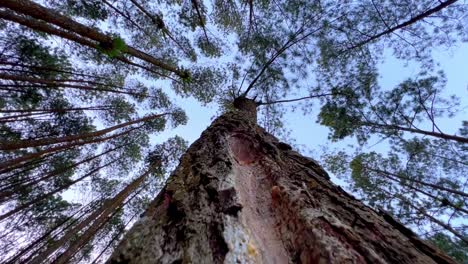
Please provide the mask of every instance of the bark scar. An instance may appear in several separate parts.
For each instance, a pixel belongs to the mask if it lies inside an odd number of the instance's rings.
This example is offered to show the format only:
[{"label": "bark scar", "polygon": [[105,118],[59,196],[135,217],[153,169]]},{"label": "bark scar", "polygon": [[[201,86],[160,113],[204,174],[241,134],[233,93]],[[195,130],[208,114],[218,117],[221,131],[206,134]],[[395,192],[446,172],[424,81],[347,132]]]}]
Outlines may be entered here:
[{"label": "bark scar", "polygon": [[254,140],[243,134],[237,133],[228,138],[229,147],[234,157],[239,164],[243,165],[247,165],[251,164],[260,159],[261,153],[255,143]]}]

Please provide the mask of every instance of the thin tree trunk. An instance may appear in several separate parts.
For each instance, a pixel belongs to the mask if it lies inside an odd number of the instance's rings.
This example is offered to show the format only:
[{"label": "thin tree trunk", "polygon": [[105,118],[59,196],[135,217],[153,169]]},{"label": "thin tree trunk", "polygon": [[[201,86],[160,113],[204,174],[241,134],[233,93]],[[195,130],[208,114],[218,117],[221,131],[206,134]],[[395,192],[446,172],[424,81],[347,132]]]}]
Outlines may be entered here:
[{"label": "thin tree trunk", "polygon": [[[62,69],[58,69],[50,67],[38,65],[30,65],[19,62],[15,62],[7,61],[3,59],[0,59],[0,65],[7,65],[13,67],[22,67],[27,68],[34,69],[33,73],[40,73],[41,71],[48,72],[54,72],[67,74],[69,75],[85,77],[110,81],[112,80],[104,76],[95,75],[87,74],[80,72],[75,72],[71,71],[74,69],[68,69],[66,68]],[[14,21],[18,23],[20,22]]]},{"label": "thin tree trunk", "polygon": [[90,144],[101,143],[105,141],[110,140],[129,133],[134,130],[140,129],[143,125],[139,126],[133,127],[125,131],[105,137],[101,138],[91,139],[84,141],[72,142],[68,144],[58,146],[49,148],[33,153],[28,154],[0,163],[0,171],[5,170],[11,170],[12,168],[16,168],[21,167],[23,162],[42,157],[42,156],[73,148],[79,146]]},{"label": "thin tree trunk", "polygon": [[115,12],[124,18],[128,21],[136,28],[144,33],[149,37],[151,37],[140,25],[131,19],[131,17],[130,17],[117,8],[115,7],[109,2],[105,0],[103,0],[101,1]]},{"label": "thin tree trunk", "polygon": [[[0,175],[6,174],[10,172],[12,172],[13,173],[9,175],[4,178],[9,178],[9,177],[19,173],[19,171],[14,171],[21,167],[26,168],[33,164],[37,164],[46,162],[54,153],[50,153],[52,154],[44,155],[43,155],[39,158],[33,159],[30,161],[25,162],[20,165],[22,166],[14,166],[2,168],[0,165]],[[25,171],[29,170],[27,169],[23,170]]]},{"label": "thin tree trunk", "polygon": [[[346,51],[361,47],[383,36],[393,33],[393,32],[406,27],[424,19],[429,17],[434,14],[442,10],[452,4],[453,4],[459,0],[449,0],[444,2],[440,1],[438,5],[403,22],[386,30],[374,35],[371,37],[358,43],[357,43],[346,49]],[[345,53],[341,52],[340,54]]]},{"label": "thin tree trunk", "polygon": [[468,143],[468,138],[463,137],[459,136],[429,131],[413,128],[404,127],[396,125],[381,124],[368,122],[363,122],[362,124],[363,126],[374,127],[380,129],[389,130],[404,131],[423,135],[430,136],[447,140],[450,140],[455,141],[461,143]]},{"label": "thin tree trunk", "polygon": [[[0,10],[0,18],[14,22],[30,28],[32,29],[41,31],[49,34],[58,36],[62,38],[70,40],[82,45],[95,49],[98,49],[98,44],[94,42],[79,36],[71,32],[59,29],[44,22],[40,20],[36,20],[28,17],[21,16],[9,11],[4,10]],[[4,2],[0,2],[1,5]]]},{"label": "thin tree trunk", "polygon": [[[126,197],[119,202],[121,203],[116,203],[115,206],[111,206],[93,222],[91,226],[76,240],[54,261],[54,264],[64,264],[69,263],[71,258],[84,246],[89,243],[101,228],[120,210],[125,206],[144,189],[145,185],[141,186],[140,190],[136,190],[143,184],[142,180],[137,187],[137,185],[131,186],[133,183],[129,186],[129,192]],[[145,174],[148,175],[151,171],[151,169]],[[131,197],[128,195],[133,194]],[[127,200],[124,202],[125,199]]]},{"label": "thin tree trunk", "polygon": [[[153,171],[154,167],[152,167],[119,192],[118,194],[108,201],[103,204],[100,208],[95,211],[84,220],[74,227],[69,230],[59,239],[55,241],[44,251],[30,261],[30,264],[37,264],[41,263],[49,257],[54,252],[61,247],[75,235],[92,223],[91,227],[87,229],[79,239],[70,245],[67,251],[74,252],[76,246],[78,246],[82,244],[81,238],[86,236],[87,238],[89,232],[96,231],[93,229],[101,224],[102,218],[104,218],[113,212],[145,181],[148,176]],[[65,259],[69,255],[65,253],[60,257]]]},{"label": "thin tree trunk", "polygon": [[122,123],[108,128],[93,132],[54,138],[48,138],[33,140],[19,140],[15,142],[11,143],[5,142],[0,141],[0,150],[7,151],[15,150],[25,148],[35,147],[54,144],[70,142],[81,140],[86,140],[92,138],[99,137],[116,130],[122,128],[127,127],[132,125],[149,121],[162,117],[170,113],[164,113],[162,114],[157,114],[151,115],[134,120]]},{"label": "thin tree trunk", "polygon": [[209,43],[209,40],[207,32],[205,26],[206,24],[204,20],[198,3],[197,0],[191,0],[192,5],[193,7],[196,11],[198,18],[200,22],[200,27],[201,25],[205,37],[207,42]]},{"label": "thin tree trunk", "polygon": [[[9,259],[5,261],[5,264],[22,263],[19,259],[29,252],[35,249],[33,253],[32,251],[28,256],[29,257],[33,256],[36,252],[46,245],[48,244],[45,243],[47,238],[52,238],[67,229],[82,218],[93,209],[91,205],[95,200],[85,205],[80,208],[75,212],[46,232],[27,246],[21,249],[17,254],[13,256]],[[61,231],[55,232],[60,229]],[[70,221],[67,225],[66,223]],[[65,226],[62,228],[60,227]],[[42,245],[39,244],[43,243]]]},{"label": "thin tree trunk", "polygon": [[[397,194],[396,197],[398,199],[402,202],[415,210],[426,218],[430,220],[432,222],[440,226],[450,232],[459,239],[467,244],[468,244],[468,239],[454,229],[448,224],[443,223],[442,221],[438,219],[427,213],[426,209],[415,205],[405,197],[402,195]],[[391,195],[391,193],[387,191],[383,190],[387,195]]]},{"label": "thin tree trunk", "polygon": [[456,263],[439,250],[423,241],[412,232],[391,218],[381,215],[330,182],[327,173],[312,159],[302,156],[286,144],[279,141],[256,125],[255,103],[246,99],[236,106],[244,110],[228,113],[215,120],[212,124],[181,158],[180,163],[145,214],[126,235],[107,263],[325,263]]},{"label": "thin tree trunk", "polygon": [[45,117],[50,115],[50,113],[37,112],[35,113],[27,113],[16,115],[11,115],[0,117],[0,123],[3,123],[14,122],[21,119],[18,118],[30,118],[28,119],[37,118],[37,116],[40,116]]},{"label": "thin tree trunk", "polygon": [[[37,77],[28,77],[26,78],[31,78],[33,80],[44,80],[56,82],[66,82],[83,83],[92,85],[101,86],[111,87],[119,89],[126,90],[127,88],[114,84],[110,83],[104,83],[94,80],[78,79],[70,77],[66,79],[41,79]],[[32,75],[33,76],[38,74],[38,72],[23,70],[18,69],[14,69],[10,68],[12,69],[0,69],[0,71],[9,72],[13,72]],[[6,76],[13,76],[13,78],[23,78],[26,76],[20,74],[14,75],[6,74]],[[20,81],[23,79],[19,79]],[[127,90],[131,90],[133,89],[129,89]],[[17,79],[12,79],[15,80]]]},{"label": "thin tree trunk", "polygon": [[422,194],[436,201],[440,202],[441,206],[449,206],[456,210],[464,213],[468,215],[468,210],[464,209],[462,206],[458,206],[449,201],[448,199],[444,198],[440,198],[430,193],[403,182],[400,180],[388,176],[387,178],[388,178],[406,187]]},{"label": "thin tree trunk", "polygon": [[[86,26],[56,12],[33,2],[28,0],[2,0],[0,3],[0,7],[5,7],[21,14],[28,15],[34,18],[42,20],[55,25],[69,31],[101,43],[112,43],[113,39],[93,28]],[[130,46],[127,46],[125,50],[121,51],[126,53],[177,75],[183,78],[187,77],[187,73],[178,69],[173,66],[162,62],[148,54],[145,53]]]},{"label": "thin tree trunk", "polygon": [[0,189],[0,201],[2,202],[6,199],[26,188],[55,176],[59,175],[77,167],[81,165],[92,161],[98,158],[118,149],[126,145],[122,145],[103,152],[95,156],[82,160],[64,168],[62,168],[55,170],[37,178],[31,179],[24,181],[18,181],[6,186],[2,186],[2,189]]},{"label": "thin tree trunk", "polygon": [[1,221],[27,208],[32,205],[37,203],[51,196],[67,189],[71,186],[85,179],[94,174],[100,170],[116,162],[118,160],[113,160],[113,161],[94,169],[82,176],[77,179],[72,181],[67,184],[60,187],[52,191],[45,194],[39,196],[31,201],[25,203],[20,205],[9,211],[1,215],[0,216],[0,221]]},{"label": "thin tree trunk", "polygon": [[402,180],[406,180],[423,185],[436,189],[448,192],[466,197],[468,197],[468,193],[464,193],[464,192],[448,188],[434,184],[422,181],[415,179],[410,179],[412,178],[402,176],[395,173],[393,173],[377,169],[364,166],[365,169],[378,173],[384,176],[384,177],[388,175],[391,176],[395,177]]},{"label": "thin tree trunk", "polygon": [[[79,216],[73,219],[65,226],[60,230],[49,237],[49,240],[55,241],[57,238],[61,236],[61,234],[66,232],[70,229],[69,228],[80,222],[84,218],[85,218],[96,209],[98,209],[94,207],[99,207],[97,203],[99,201],[104,198],[100,197],[92,200],[84,207],[81,208],[86,210],[79,215]],[[30,258],[38,254],[42,251],[42,249],[47,247],[50,243],[50,242],[46,240],[43,244],[34,251],[30,256]]]},{"label": "thin tree trunk", "polygon": [[95,258],[91,264],[100,263],[99,260],[102,256],[112,245],[115,241],[117,241],[122,234],[132,222],[139,214],[137,213],[138,214],[134,214],[126,223],[121,231],[113,237],[112,238],[107,244]]},{"label": "thin tree trunk", "polygon": [[[21,93],[26,93],[25,88],[44,89],[53,89],[57,90],[62,89],[74,89],[86,91],[101,92],[106,92],[119,94],[123,94],[133,96],[147,96],[143,93],[137,93],[125,91],[110,89],[93,87],[91,86],[81,85],[62,83],[57,83],[50,81],[48,83],[37,81],[39,82],[29,82],[29,84],[0,84],[1,90],[11,91]],[[19,88],[21,89],[14,89]]]},{"label": "thin tree trunk", "polygon": [[[31,171],[41,166],[42,166],[46,159],[45,158],[41,158],[27,163],[22,167],[26,167],[22,170],[16,171],[6,176],[0,178],[0,181],[4,184],[0,184],[0,190],[4,188],[4,186],[8,186],[10,183],[8,180],[16,177],[21,174]],[[7,172],[0,172],[0,174],[9,173]],[[7,183],[8,181],[8,185],[3,183]]]},{"label": "thin tree trunk", "polygon": [[[70,80],[49,80],[30,77],[24,76],[12,75],[8,74],[0,73],[0,79],[6,80],[26,82],[37,84],[51,85],[49,86],[41,86],[41,88],[48,89],[52,89],[67,88],[83,90],[88,91],[94,91],[115,93],[122,94],[132,95],[136,96],[140,96],[143,94],[130,91],[124,90],[126,89],[120,90],[105,88],[99,88],[86,85],[69,84],[64,82],[68,82]],[[9,85],[12,87],[21,87],[23,86],[17,85]],[[116,88],[121,88],[120,86]],[[85,83],[87,82],[82,82]],[[103,84],[98,84],[101,85]]]},{"label": "thin tree trunk", "polygon": [[[27,17],[17,15],[11,12],[0,10],[0,18],[15,22],[24,26],[31,28],[31,29],[40,31],[66,39],[67,39],[82,45],[99,51],[99,47],[98,43],[94,42],[70,32],[65,30],[59,29],[44,22]],[[122,62],[158,75],[172,79],[172,77],[155,71],[148,67],[143,66],[133,62],[123,56],[115,56],[114,58]]]},{"label": "thin tree trunk", "polygon": [[170,39],[189,57],[191,56],[189,52],[187,52],[183,46],[174,38],[172,34],[166,26],[162,18],[158,15],[153,15],[148,11],[140,4],[135,0],[130,0],[132,3],[134,5],[145,15],[148,17],[157,28],[163,31],[163,33],[167,34]]},{"label": "thin tree trunk", "polygon": [[86,107],[66,108],[52,108],[46,109],[48,108],[38,109],[13,109],[15,110],[4,109],[0,110],[0,113],[53,113],[71,112],[78,111],[105,111],[113,109],[116,109],[116,107],[104,105],[102,106],[90,106]]},{"label": "thin tree trunk", "polygon": [[165,27],[164,23],[161,17],[152,15],[151,13],[147,11],[144,7],[135,0],[130,0],[130,2],[134,5],[145,15],[152,21],[154,25],[155,25],[160,29],[164,29]]}]

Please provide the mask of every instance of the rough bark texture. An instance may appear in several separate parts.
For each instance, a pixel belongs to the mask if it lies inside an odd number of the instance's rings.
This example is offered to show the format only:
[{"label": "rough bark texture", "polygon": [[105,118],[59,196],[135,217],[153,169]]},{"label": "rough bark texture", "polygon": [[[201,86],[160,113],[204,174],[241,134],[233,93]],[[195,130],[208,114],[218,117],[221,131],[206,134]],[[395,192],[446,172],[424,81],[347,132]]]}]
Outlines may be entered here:
[{"label": "rough bark texture", "polygon": [[145,214],[128,233],[107,263],[325,263],[456,263],[431,245],[427,244],[388,215],[374,211],[330,182],[327,173],[313,160],[297,153],[288,145],[277,140],[255,124],[255,116],[249,111],[237,111],[220,116],[182,156],[180,164]]}]

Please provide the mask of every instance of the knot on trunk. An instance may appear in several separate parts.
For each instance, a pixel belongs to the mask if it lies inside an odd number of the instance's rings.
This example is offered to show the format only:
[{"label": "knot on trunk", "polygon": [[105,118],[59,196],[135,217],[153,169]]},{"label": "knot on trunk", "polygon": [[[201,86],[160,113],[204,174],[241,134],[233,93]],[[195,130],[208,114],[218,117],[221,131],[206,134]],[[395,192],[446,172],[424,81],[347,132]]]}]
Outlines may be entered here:
[{"label": "knot on trunk", "polygon": [[245,113],[246,117],[252,120],[256,123],[257,119],[257,106],[258,106],[257,102],[253,99],[246,98],[241,96],[234,99],[233,104],[234,108]]}]

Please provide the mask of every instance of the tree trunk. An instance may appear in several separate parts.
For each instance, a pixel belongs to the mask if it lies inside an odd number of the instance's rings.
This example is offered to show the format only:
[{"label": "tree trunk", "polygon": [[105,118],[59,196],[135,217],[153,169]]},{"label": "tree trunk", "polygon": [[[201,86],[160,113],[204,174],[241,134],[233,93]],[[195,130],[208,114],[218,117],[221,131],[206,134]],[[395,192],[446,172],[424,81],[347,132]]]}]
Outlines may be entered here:
[{"label": "tree trunk", "polygon": [[[79,82],[76,80],[50,80],[31,77],[0,73],[0,79],[13,81],[26,82],[37,85],[38,84],[48,85],[46,86],[37,86],[45,89],[58,89],[63,88],[75,89],[87,91],[107,92],[112,93],[123,94],[135,96],[140,96],[144,95],[143,93],[133,92],[132,93],[132,89],[128,89],[121,87],[113,87],[118,89],[116,89],[93,87],[95,86],[84,85],[70,84],[66,82]],[[81,81],[81,83],[88,83],[91,85],[99,85],[103,86],[112,87],[111,85],[101,84],[103,83]],[[25,86],[19,85],[8,85],[11,87],[23,87]]]},{"label": "tree trunk", "polygon": [[145,125],[141,125],[136,127],[132,127],[125,131],[105,137],[93,139],[89,139],[84,141],[73,142],[55,147],[47,148],[49,149],[44,149],[34,153],[26,154],[22,156],[5,161],[0,163],[0,173],[3,171],[7,171],[10,169],[15,168],[22,167],[22,163],[31,160],[43,157],[43,156],[65,150],[69,150],[79,146],[83,146],[89,144],[101,143],[121,136],[129,134],[130,132],[139,129]]},{"label": "tree trunk", "polygon": [[2,221],[7,218],[29,207],[30,206],[35,204],[51,196],[63,191],[67,189],[71,186],[93,175],[100,170],[118,161],[118,159],[117,159],[100,166],[92,170],[84,175],[75,180],[73,180],[66,184],[52,191],[39,196],[28,202],[23,203],[17,206],[13,209],[5,213],[0,215],[0,221]]},{"label": "tree trunk", "polygon": [[146,122],[151,121],[157,118],[163,117],[171,113],[163,113],[161,114],[156,114],[150,115],[137,119],[125,122],[111,127],[96,131],[92,132],[79,134],[75,135],[69,135],[60,137],[52,138],[45,138],[32,140],[26,139],[10,143],[4,141],[0,141],[0,150],[9,151],[18,149],[35,147],[54,144],[71,142],[75,141],[86,140],[97,137],[103,136],[118,129],[124,128],[132,125]]},{"label": "tree trunk", "polygon": [[[32,113],[39,113],[46,114],[71,112],[80,111],[101,111],[116,110],[117,108],[110,105],[103,105],[101,106],[91,106],[85,107],[63,108],[52,108],[46,109],[48,108],[36,109],[16,109],[12,110],[8,109],[4,109],[0,110],[0,113]],[[17,117],[15,116],[6,116],[9,117]]]},{"label": "tree trunk", "polygon": [[378,173],[382,176],[389,178],[391,177],[395,177],[401,180],[404,180],[412,182],[436,189],[459,195],[466,197],[468,197],[468,193],[454,189],[444,187],[437,184],[434,184],[427,182],[400,175],[396,173],[392,173],[387,171],[377,169],[368,167],[369,166],[363,166],[364,169],[377,173]]},{"label": "tree trunk", "polygon": [[376,212],[331,183],[327,174],[314,160],[300,155],[288,145],[279,141],[256,125],[255,102],[244,99],[237,102],[238,110],[219,117],[188,150],[182,157],[179,165],[141,219],[131,229],[110,258],[109,263],[309,263],[456,263],[436,248],[422,241],[412,232],[383,212]]},{"label": "tree trunk", "polygon": [[86,227],[90,225],[77,239],[70,244],[66,251],[57,258],[54,262],[62,263],[62,261],[67,260],[82,246],[91,239],[93,234],[101,227],[103,223],[119,206],[123,204],[126,199],[139,188],[153,171],[155,167],[154,163],[149,169],[124,188],[111,199],[107,200],[102,206],[91,214],[84,220],[69,230],[59,239],[55,241],[46,249],[29,262],[31,264],[37,264],[42,263],[53,253],[59,248],[64,246],[72,237],[76,235]]},{"label": "tree trunk", "polygon": [[363,122],[362,124],[363,126],[372,127],[379,129],[386,130],[405,131],[407,132],[419,134],[427,136],[430,136],[442,139],[455,141],[464,144],[468,143],[468,138],[460,136],[452,135],[441,133],[430,131],[423,130],[415,128],[398,126],[399,125],[373,123],[371,122]]},{"label": "tree trunk", "polygon": [[[63,65],[60,66],[64,68],[56,68],[39,65],[30,65],[19,62],[8,61],[4,59],[0,59],[0,65],[7,65],[13,67],[9,69],[6,70],[11,70],[15,67],[29,68],[32,72],[36,74],[46,72],[46,73],[50,72],[54,72],[61,73],[74,76],[79,76],[98,79],[110,81],[112,81],[112,78],[109,78],[105,76],[87,74],[82,72],[75,71],[71,68],[64,67]],[[20,23],[25,21],[23,20],[16,21],[12,20],[17,23],[21,24],[23,23]],[[0,13],[0,18],[3,13]],[[17,17],[19,16],[14,16]]]},{"label": "tree trunk", "polygon": [[[4,264],[12,264],[21,263],[20,259],[27,254],[31,254],[28,256],[31,256],[39,249],[44,245],[41,246],[41,243],[45,242],[49,238],[53,237],[55,233],[60,233],[59,229],[65,230],[72,225],[76,221],[78,221],[88,213],[91,211],[89,207],[88,209],[89,203],[76,211],[58,224],[53,227],[47,231],[42,235],[31,243],[25,247],[20,249],[20,251],[9,259],[4,262]],[[84,212],[83,209],[87,209]],[[66,223],[69,222],[71,223]]]},{"label": "tree trunk", "polygon": [[[0,187],[0,203],[5,201],[7,197],[8,198],[23,190],[40,182],[51,178],[52,177],[60,175],[81,165],[92,161],[111,152],[123,147],[128,144],[124,144],[114,148],[110,149],[99,154],[82,160],[72,164],[72,165],[54,170],[45,174],[39,175],[34,178],[30,179],[29,178],[13,182],[9,184],[5,184]],[[5,181],[5,178],[1,179]],[[7,177],[10,178],[10,176]]]}]

